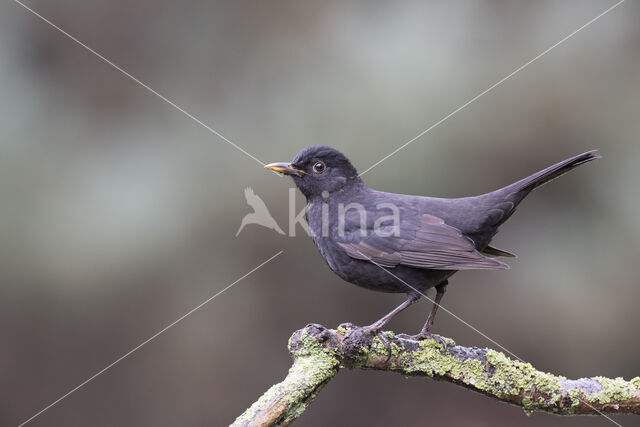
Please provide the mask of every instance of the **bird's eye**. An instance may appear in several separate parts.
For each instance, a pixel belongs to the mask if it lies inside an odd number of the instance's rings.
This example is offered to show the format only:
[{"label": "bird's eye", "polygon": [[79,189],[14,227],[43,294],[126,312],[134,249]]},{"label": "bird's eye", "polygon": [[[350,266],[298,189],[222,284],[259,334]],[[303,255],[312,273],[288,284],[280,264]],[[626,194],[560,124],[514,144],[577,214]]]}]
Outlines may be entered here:
[{"label": "bird's eye", "polygon": [[313,166],[313,171],[318,174],[320,174],[324,172],[326,168],[325,164],[321,161],[317,161]]}]

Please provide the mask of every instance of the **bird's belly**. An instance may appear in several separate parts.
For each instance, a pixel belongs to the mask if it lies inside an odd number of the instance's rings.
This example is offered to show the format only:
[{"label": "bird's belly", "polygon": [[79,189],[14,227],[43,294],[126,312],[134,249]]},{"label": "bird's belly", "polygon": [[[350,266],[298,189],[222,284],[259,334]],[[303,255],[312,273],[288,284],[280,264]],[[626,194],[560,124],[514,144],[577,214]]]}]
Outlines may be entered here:
[{"label": "bird's belly", "polygon": [[419,269],[400,265],[394,268],[384,268],[366,261],[356,260],[352,260],[353,265],[349,267],[345,274],[340,276],[345,280],[358,286],[372,290],[384,292],[415,294],[421,294],[444,281],[456,271],[450,271],[427,269]]},{"label": "bird's belly", "polygon": [[352,258],[338,245],[329,238],[319,238],[314,240],[321,254],[329,266],[339,277],[348,282],[367,289],[383,292],[398,293],[421,293],[441,283],[456,271],[451,271],[413,268],[401,265],[391,268],[383,268],[371,262]]}]

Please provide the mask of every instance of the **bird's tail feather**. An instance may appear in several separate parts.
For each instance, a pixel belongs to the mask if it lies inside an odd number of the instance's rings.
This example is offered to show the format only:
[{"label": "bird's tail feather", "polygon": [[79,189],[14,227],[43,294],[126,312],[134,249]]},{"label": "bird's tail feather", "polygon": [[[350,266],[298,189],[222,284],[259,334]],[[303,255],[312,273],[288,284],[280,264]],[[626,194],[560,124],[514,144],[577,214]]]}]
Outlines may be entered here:
[{"label": "bird's tail feather", "polygon": [[532,190],[562,175],[578,166],[601,157],[597,152],[597,150],[593,150],[578,155],[558,163],[536,173],[513,184],[509,185],[506,189],[512,193],[528,193]]}]

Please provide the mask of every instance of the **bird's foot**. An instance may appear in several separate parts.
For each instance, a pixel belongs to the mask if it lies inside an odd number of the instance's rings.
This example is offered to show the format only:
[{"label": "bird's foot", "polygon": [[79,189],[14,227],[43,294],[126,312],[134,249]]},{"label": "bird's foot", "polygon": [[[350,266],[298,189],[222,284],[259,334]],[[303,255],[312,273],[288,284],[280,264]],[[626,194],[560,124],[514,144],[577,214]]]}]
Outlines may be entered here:
[{"label": "bird's foot", "polygon": [[380,334],[381,328],[382,327],[377,327],[375,324],[373,325],[364,326],[360,328],[363,333],[371,334],[376,336]]},{"label": "bird's foot", "polygon": [[390,341],[386,338],[383,332],[381,332],[382,326],[378,325],[374,324],[367,326],[361,327],[361,331],[366,334],[370,334],[379,338],[385,347],[388,353],[387,362],[391,358],[392,352],[390,345]]},{"label": "bird's foot", "polygon": [[433,339],[439,342],[442,346],[442,354],[445,354],[448,348],[448,344],[447,344],[446,340],[439,335],[426,331],[421,331],[420,333],[415,335],[401,334],[396,335],[397,339],[398,338],[415,341],[421,341],[427,339]]},{"label": "bird's foot", "polygon": [[357,328],[357,326],[352,323],[348,322],[346,322],[340,324],[337,329],[341,329],[346,330]]}]

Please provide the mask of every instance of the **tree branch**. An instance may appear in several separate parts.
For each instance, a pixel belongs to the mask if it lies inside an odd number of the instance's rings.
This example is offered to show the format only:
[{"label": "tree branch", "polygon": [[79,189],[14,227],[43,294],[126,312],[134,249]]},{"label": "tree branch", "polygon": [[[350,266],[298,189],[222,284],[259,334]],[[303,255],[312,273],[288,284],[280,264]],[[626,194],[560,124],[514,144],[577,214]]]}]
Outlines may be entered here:
[{"label": "tree branch", "polygon": [[504,402],[520,406],[529,411],[543,411],[561,415],[640,414],[640,376],[628,381],[621,378],[592,377],[573,380],[536,370],[531,364],[510,359],[502,353],[491,349],[458,346],[451,339],[443,338],[448,347],[433,338],[418,342],[397,337],[391,332],[382,333],[384,340],[352,325],[331,330],[319,325],[311,324],[294,333],[289,341],[289,350],[295,361],[284,381],[271,387],[263,396],[234,421],[234,426],[260,425],[287,425],[300,416],[326,383],[337,374],[340,368],[381,370],[398,372],[405,376],[424,376],[453,383]]}]

